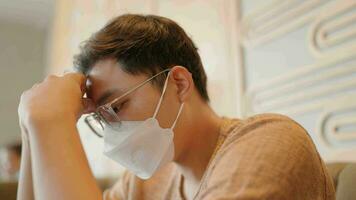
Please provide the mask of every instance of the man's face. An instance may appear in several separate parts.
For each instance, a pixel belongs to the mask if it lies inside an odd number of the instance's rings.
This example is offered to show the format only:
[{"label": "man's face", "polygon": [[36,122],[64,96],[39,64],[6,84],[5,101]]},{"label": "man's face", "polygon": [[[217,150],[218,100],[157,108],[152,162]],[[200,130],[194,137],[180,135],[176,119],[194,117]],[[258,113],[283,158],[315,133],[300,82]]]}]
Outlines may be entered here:
[{"label": "man's face", "polygon": [[13,176],[19,171],[20,167],[20,160],[21,160],[19,156],[15,151],[6,149],[2,149],[0,153],[0,161],[1,169],[3,170],[1,174],[8,178]]},{"label": "man's face", "polygon": [[[174,66],[171,70],[166,90],[159,110],[156,118],[162,128],[171,128],[173,123],[176,118],[182,102],[186,103],[179,118],[177,126],[174,130],[174,142],[175,156],[174,160],[179,159],[180,155],[184,153],[185,146],[189,144],[190,133],[185,126],[190,121],[188,118],[190,110],[190,99],[193,92],[194,84],[190,72],[181,66]],[[147,75],[133,75],[123,71],[119,63],[112,59],[106,59],[98,62],[94,65],[88,76],[87,89],[87,95],[94,103],[97,107],[109,102],[123,94],[149,78]],[[153,116],[161,94],[160,90],[150,82],[121,99],[118,103],[120,110],[117,114],[120,120],[129,121],[143,121]],[[160,76],[166,77],[162,73]]]},{"label": "man's face", "polygon": [[[88,96],[95,103],[96,107],[109,102],[118,97],[139,84],[149,78],[147,75],[133,75],[123,71],[119,63],[118,63],[113,59],[107,59],[99,61],[95,64],[89,74],[87,84],[88,92]],[[157,104],[161,95],[161,91],[150,82],[139,88],[123,98],[116,105],[120,106],[120,110],[117,114],[120,120],[135,121],[142,121],[153,116]],[[181,102],[178,101],[177,88],[173,81],[169,81],[157,118],[161,126],[165,128],[171,127]],[[165,76],[164,74],[159,76]]]}]

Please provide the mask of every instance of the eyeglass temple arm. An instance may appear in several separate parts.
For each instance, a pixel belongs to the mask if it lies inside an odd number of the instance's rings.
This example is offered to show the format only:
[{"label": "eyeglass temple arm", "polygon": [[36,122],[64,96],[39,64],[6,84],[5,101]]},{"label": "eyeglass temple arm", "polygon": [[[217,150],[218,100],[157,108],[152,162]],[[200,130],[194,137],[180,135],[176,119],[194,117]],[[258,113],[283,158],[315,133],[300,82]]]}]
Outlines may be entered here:
[{"label": "eyeglass temple arm", "polygon": [[129,90],[120,96],[116,98],[110,102],[102,106],[109,107],[115,102],[119,100],[127,95],[132,92],[146,84],[146,83],[150,81],[161,74],[171,70],[172,69],[166,69],[160,72],[148,79],[144,81],[135,87]]}]

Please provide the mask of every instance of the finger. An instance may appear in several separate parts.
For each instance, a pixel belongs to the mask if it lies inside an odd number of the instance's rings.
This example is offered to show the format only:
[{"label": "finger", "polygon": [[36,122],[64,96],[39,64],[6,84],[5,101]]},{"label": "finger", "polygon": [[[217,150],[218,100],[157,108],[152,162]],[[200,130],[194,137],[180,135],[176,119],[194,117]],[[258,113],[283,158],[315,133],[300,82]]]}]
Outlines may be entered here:
[{"label": "finger", "polygon": [[39,86],[39,83],[35,83],[31,88],[31,89],[35,88]]},{"label": "finger", "polygon": [[73,69],[75,68],[67,68],[63,70],[63,75],[67,74],[68,73],[77,72]]},{"label": "finger", "polygon": [[63,77],[63,78],[69,79],[74,81],[80,85],[81,90],[83,94],[85,93],[85,89],[86,77],[84,74],[77,72],[70,72],[66,73]]},{"label": "finger", "polygon": [[51,74],[52,75],[48,75],[45,79],[45,81],[53,80],[54,79],[58,78],[58,76]]}]

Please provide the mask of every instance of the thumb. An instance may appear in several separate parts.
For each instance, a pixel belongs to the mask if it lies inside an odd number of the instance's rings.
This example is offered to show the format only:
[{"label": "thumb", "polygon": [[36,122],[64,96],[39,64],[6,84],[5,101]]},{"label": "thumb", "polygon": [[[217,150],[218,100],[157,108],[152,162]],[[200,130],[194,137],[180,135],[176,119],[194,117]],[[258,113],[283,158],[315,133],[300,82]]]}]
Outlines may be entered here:
[{"label": "thumb", "polygon": [[84,95],[86,88],[86,84],[85,86],[86,80],[86,76],[83,74],[79,72],[68,72],[70,73],[66,73],[63,77],[63,78],[72,80],[74,81],[79,85],[83,95]]}]

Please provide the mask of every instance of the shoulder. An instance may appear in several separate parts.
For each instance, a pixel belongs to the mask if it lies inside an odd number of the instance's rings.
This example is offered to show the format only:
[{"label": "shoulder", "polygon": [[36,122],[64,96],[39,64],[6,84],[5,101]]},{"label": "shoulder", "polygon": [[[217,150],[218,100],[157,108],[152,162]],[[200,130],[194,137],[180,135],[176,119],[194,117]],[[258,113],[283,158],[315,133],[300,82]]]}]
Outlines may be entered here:
[{"label": "shoulder", "polygon": [[[311,192],[307,195],[313,195],[322,192],[321,187],[324,182],[323,164],[313,143],[306,130],[294,120],[284,115],[269,113],[265,113],[252,116],[242,120],[240,124],[233,129],[220,149],[207,172],[207,179],[205,184],[205,188],[216,188],[209,191],[231,190],[233,192],[239,192],[246,195],[252,191],[256,191],[265,192],[271,198],[275,195],[291,195],[296,192],[315,190],[315,193]],[[262,198],[267,196],[258,196]],[[276,192],[272,194],[269,192]]]},{"label": "shoulder", "polygon": [[270,125],[274,123],[283,122],[288,123],[286,124],[297,126],[300,128],[302,128],[302,126],[294,120],[288,116],[280,114],[274,113],[264,113],[262,114],[257,114],[244,119],[243,120],[243,127],[246,128],[257,128],[264,125]]},{"label": "shoulder", "polygon": [[241,120],[240,121],[239,125],[232,129],[226,142],[235,142],[243,137],[261,137],[278,136],[278,138],[303,138],[304,140],[311,141],[308,132],[297,122],[291,118],[285,115],[273,113],[266,113],[262,114],[257,114]]},{"label": "shoulder", "polygon": [[265,113],[252,116],[242,120],[238,126],[234,126],[223,145],[220,152],[222,158],[225,155],[234,154],[237,152],[245,152],[253,149],[253,154],[265,154],[268,152],[273,152],[274,154],[268,156],[275,157],[284,155],[288,152],[303,153],[301,152],[307,151],[318,156],[315,146],[308,132],[298,123],[289,117],[284,115],[272,113]]}]

